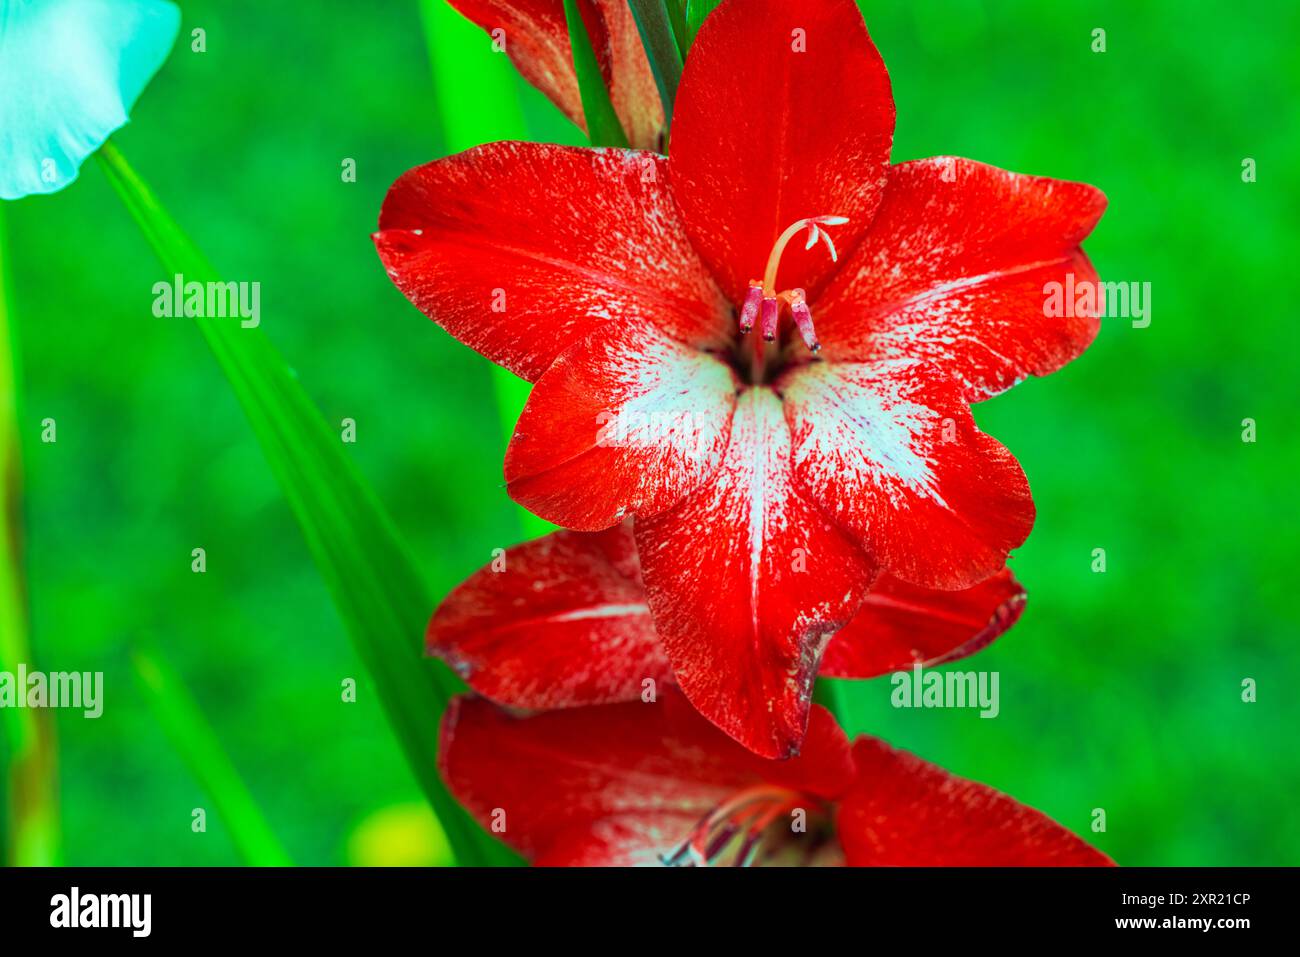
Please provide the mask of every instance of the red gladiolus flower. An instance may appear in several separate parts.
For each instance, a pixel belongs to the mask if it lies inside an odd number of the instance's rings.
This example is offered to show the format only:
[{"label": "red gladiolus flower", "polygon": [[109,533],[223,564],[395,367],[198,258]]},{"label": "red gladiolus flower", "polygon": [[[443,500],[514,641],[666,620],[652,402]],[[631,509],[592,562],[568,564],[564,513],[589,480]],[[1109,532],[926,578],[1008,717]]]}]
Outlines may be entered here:
[{"label": "red gladiolus flower", "polygon": [[[475,691],[500,705],[537,711],[640,700],[650,679],[656,688],[674,683],[672,667],[654,628],[629,523],[599,533],[559,532],[509,549],[500,564],[487,565],[455,589],[434,614],[427,632],[427,649],[450,664]],[[819,673],[833,678],[868,678],[920,664],[930,668],[975,653],[1013,626],[1023,609],[1025,592],[1007,569],[965,591],[926,590],[883,575],[851,621],[829,641]],[[760,710],[764,704],[756,694],[748,706]]]},{"label": "red gladiolus flower", "polygon": [[[451,6],[491,34],[498,30],[506,52],[522,76],[554,102],[579,127],[586,129],[571,47],[563,0],[449,0]],[[613,105],[632,147],[659,149],[666,122],[654,78],[627,0],[578,0],[578,5]]]},{"label": "red gladiolus flower", "polygon": [[919,588],[964,589],[1001,571],[1032,525],[1034,509],[1025,477],[1010,452],[976,428],[968,405],[1059,367],[1084,350],[1099,329],[1096,316],[1044,317],[1044,283],[1097,278],[1079,245],[1103,213],[1104,197],[1091,186],[1019,175],[963,159],[939,158],[889,165],[894,111],[887,74],[852,0],[727,0],[706,20],[689,55],[674,111],[670,159],[644,152],[496,143],[411,170],[398,180],[385,201],[375,242],[391,278],[409,298],[455,337],[536,384],[506,456],[509,494],[542,517],[575,530],[602,530],[632,516],[649,607],[679,687],[708,718],[761,755],[784,756],[796,751],[807,721],[813,682],[826,641],[853,617],[880,571]]},{"label": "red gladiolus flower", "polygon": [[444,717],[440,761],[442,776],[457,799],[485,826],[505,824],[499,836],[537,865],[568,866],[740,864],[886,866],[1105,866],[1113,861],[1046,816],[985,785],[953,776],[939,767],[864,735],[851,745],[827,710],[814,705],[802,754],[785,762],[761,759],[733,742],[703,719],[672,690],[655,701],[580,708],[523,718],[511,716],[480,699],[457,699]]}]

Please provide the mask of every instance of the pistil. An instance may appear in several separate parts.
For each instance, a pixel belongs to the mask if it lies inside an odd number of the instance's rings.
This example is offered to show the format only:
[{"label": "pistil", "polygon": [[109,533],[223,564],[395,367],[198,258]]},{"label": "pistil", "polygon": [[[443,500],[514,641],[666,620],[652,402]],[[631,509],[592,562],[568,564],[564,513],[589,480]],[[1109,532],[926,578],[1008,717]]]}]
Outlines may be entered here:
[{"label": "pistil", "polygon": [[849,221],[847,217],[831,215],[807,218],[795,222],[780,235],[770,252],[763,278],[764,295],[773,298],[776,294],[775,286],[780,260],[789,242],[803,229],[809,229],[809,240],[805,248],[810,249],[820,239],[826,245],[832,261],[837,261],[837,252],[829,235],[822,227],[842,225]]}]

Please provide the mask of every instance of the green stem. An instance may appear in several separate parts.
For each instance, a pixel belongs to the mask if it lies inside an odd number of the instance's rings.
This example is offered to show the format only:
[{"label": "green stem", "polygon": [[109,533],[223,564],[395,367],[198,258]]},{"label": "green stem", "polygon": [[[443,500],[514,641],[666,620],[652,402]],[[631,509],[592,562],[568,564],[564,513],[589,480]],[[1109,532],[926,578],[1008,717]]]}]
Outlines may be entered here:
[{"label": "green stem", "polygon": [[[61,856],[58,817],[57,765],[53,723],[47,710],[7,707],[1,711],[5,745],[0,751],[0,780],[4,781],[6,798],[3,861],[20,866],[46,866],[60,863]],[[0,671],[13,672],[19,664],[31,665],[21,542],[21,465],[19,452],[17,406],[18,376],[16,339],[11,328],[4,222],[0,217]]]},{"label": "green stem", "polygon": [[680,60],[684,64],[690,46],[691,32],[688,25],[686,13],[686,0],[664,0],[667,15]]}]

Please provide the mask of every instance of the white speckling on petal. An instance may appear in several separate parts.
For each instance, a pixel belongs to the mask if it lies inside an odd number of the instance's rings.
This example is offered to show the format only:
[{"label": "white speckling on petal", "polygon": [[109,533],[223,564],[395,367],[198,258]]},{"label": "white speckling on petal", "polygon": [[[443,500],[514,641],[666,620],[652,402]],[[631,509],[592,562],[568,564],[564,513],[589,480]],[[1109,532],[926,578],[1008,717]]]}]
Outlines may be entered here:
[{"label": "white speckling on petal", "polygon": [[937,411],[913,400],[907,371],[919,364],[907,359],[891,359],[875,364],[868,386],[840,378],[833,364],[811,364],[791,378],[783,393],[796,421],[794,463],[813,487],[836,483],[841,475],[854,477],[855,483],[864,479],[882,491],[894,505],[902,508],[908,496],[920,496],[945,506],[935,475],[934,448],[939,436],[942,418]]}]

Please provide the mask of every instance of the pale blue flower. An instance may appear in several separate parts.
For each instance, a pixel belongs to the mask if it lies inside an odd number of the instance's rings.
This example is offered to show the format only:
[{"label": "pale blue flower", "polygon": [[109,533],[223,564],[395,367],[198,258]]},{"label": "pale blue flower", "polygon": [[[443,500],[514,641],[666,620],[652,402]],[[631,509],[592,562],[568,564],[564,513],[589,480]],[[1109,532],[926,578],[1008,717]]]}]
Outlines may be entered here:
[{"label": "pale blue flower", "polygon": [[128,112],[169,53],[179,29],[179,8],[164,0],[0,0],[0,199],[16,199],[30,194],[55,192],[75,180],[81,163],[128,121]]}]

